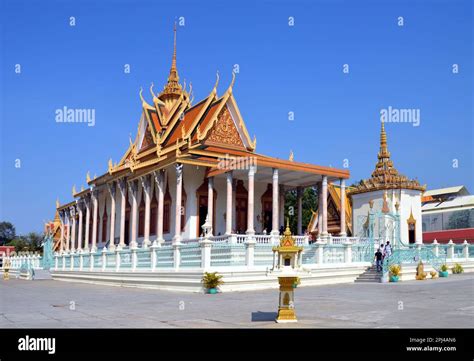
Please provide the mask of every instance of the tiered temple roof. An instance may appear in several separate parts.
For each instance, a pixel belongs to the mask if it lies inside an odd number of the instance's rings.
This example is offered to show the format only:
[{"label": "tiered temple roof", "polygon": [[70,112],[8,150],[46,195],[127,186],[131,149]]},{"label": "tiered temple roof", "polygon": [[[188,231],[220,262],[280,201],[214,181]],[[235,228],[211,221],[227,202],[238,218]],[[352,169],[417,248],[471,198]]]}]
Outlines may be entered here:
[{"label": "tiered temple roof", "polygon": [[393,189],[410,189],[424,191],[426,187],[419,184],[419,182],[415,179],[411,179],[399,173],[397,169],[394,167],[390,152],[388,151],[387,142],[387,136],[385,131],[384,122],[381,123],[380,145],[380,149],[378,153],[378,160],[370,178],[361,181],[360,184],[351,189],[349,193],[351,195],[361,193],[370,192],[378,190]]}]

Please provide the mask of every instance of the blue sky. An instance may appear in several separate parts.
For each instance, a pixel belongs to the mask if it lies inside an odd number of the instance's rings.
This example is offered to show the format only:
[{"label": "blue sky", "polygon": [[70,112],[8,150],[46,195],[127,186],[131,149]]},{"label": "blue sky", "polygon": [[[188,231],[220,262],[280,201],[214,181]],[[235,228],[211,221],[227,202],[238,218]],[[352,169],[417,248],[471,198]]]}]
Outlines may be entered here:
[{"label": "blue sky", "polygon": [[[147,97],[150,83],[155,82],[155,91],[160,90],[166,81],[171,61],[173,22],[183,16],[186,25],[178,28],[178,68],[181,79],[192,80],[196,103],[212,90],[217,69],[221,73],[220,94],[228,87],[234,63],[239,65],[234,93],[251,136],[257,135],[257,152],[287,159],[291,148],[297,161],[341,167],[348,158],[352,181],[370,176],[375,164],[379,141],[380,113],[381,108],[420,109],[420,126],[409,123],[387,123],[386,127],[392,159],[400,172],[432,188],[463,184],[474,193],[473,160],[473,60],[472,56],[473,16],[471,0],[420,1],[264,1],[248,3],[211,1],[202,2],[180,1],[47,1],[1,0],[0,90],[1,142],[0,219],[14,222],[19,233],[42,229],[43,221],[54,216],[55,200],[70,201],[72,184],[85,185],[86,171],[99,175],[106,171],[108,158],[118,161],[127,147],[130,133],[135,134],[141,109],[138,91],[143,85]],[[93,128],[81,123],[64,124],[55,122],[55,110],[64,107],[96,109],[96,123]],[[131,64],[131,74],[124,74],[124,64]],[[459,64],[459,73],[452,73],[453,64]],[[21,64],[21,74],[15,73],[15,64]],[[69,25],[71,15],[76,18],[76,26]],[[349,64],[349,73],[343,73],[343,64]],[[15,168],[15,159],[21,159],[21,168]],[[294,120],[288,120],[288,112],[294,112]],[[294,17],[294,26],[289,26],[289,17]],[[404,25],[397,25],[401,15]]]}]

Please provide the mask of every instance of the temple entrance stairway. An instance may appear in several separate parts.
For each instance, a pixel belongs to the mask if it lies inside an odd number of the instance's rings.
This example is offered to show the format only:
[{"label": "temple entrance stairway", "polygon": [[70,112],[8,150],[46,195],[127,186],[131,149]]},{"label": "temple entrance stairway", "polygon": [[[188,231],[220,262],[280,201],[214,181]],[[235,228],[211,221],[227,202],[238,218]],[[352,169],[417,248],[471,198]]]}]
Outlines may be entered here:
[{"label": "temple entrance stairway", "polygon": [[357,277],[355,281],[353,282],[360,283],[380,283],[381,281],[382,272],[377,272],[376,266],[370,266],[372,267],[368,267],[366,271]]}]

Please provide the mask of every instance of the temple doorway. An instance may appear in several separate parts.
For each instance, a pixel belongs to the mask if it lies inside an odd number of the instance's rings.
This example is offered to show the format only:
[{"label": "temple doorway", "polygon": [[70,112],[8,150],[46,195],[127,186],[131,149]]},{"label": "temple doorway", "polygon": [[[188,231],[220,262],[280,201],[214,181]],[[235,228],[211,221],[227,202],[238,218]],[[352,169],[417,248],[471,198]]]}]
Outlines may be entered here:
[{"label": "temple doorway", "polygon": [[248,193],[246,188],[245,188],[242,180],[238,180],[236,187],[236,206],[235,210],[236,214],[236,233],[242,234],[246,232],[247,228],[247,221]]},{"label": "temple doorway", "polygon": [[272,224],[273,206],[272,201],[273,197],[272,190],[272,185],[268,183],[267,188],[267,189],[261,198],[262,206],[262,232],[270,233],[272,229]]}]

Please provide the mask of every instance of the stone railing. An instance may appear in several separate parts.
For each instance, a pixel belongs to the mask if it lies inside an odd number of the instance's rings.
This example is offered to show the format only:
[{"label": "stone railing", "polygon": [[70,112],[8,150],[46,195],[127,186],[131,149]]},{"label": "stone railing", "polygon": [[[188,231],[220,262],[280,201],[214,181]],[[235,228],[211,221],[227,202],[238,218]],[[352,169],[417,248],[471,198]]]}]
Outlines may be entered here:
[{"label": "stone railing", "polygon": [[[204,270],[217,267],[273,267],[275,260],[271,235],[259,238],[242,235],[232,235],[206,238],[202,238],[198,241],[184,242],[177,244],[157,244],[147,247],[129,247],[122,249],[117,248],[111,251],[106,248],[93,252],[86,250],[56,253],[54,257],[54,271],[133,272],[137,271],[144,272],[159,270],[171,270],[195,268]],[[368,264],[373,262],[374,255],[371,247],[367,247],[367,243],[361,242],[355,242],[350,239],[337,243],[331,243],[324,241],[319,241],[309,244],[305,236],[297,236],[296,241],[304,248],[300,258],[303,265],[341,264],[364,263]],[[442,245],[435,242],[429,245],[417,245],[410,248],[419,248],[422,254],[426,251],[436,257],[440,256],[450,262],[474,260],[474,245],[466,242],[456,245],[452,242]],[[18,256],[3,257],[10,260],[11,269],[19,269],[27,265],[32,268],[39,268],[41,264],[41,258],[37,255],[22,255]],[[238,241],[245,238],[244,242]]]}]

